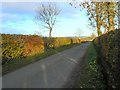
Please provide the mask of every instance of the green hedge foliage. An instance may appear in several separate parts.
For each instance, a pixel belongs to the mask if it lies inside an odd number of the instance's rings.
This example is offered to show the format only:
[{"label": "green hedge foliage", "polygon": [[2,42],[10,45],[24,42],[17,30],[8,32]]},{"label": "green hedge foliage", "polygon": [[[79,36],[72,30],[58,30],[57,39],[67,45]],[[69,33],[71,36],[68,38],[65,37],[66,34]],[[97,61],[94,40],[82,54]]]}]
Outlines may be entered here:
[{"label": "green hedge foliage", "polygon": [[5,63],[13,59],[22,57],[23,49],[23,45],[24,45],[22,41],[19,40],[16,36],[17,35],[4,35],[6,34],[2,35],[2,59],[3,61],[1,62]]},{"label": "green hedge foliage", "polygon": [[119,88],[120,86],[120,56],[119,58],[120,54],[119,56],[120,52],[120,29],[114,31],[112,31],[99,37],[94,40],[94,44],[96,48],[97,52],[99,52],[99,61],[98,61],[105,74],[107,78],[106,77],[107,81],[107,85],[110,87],[115,88],[115,87]]}]

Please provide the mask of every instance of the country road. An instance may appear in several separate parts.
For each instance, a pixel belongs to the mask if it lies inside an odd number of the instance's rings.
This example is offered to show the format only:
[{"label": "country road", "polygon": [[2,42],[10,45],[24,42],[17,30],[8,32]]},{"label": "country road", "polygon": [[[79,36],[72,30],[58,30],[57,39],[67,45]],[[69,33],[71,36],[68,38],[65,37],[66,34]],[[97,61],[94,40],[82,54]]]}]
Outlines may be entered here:
[{"label": "country road", "polygon": [[2,88],[62,88],[62,87],[68,79],[68,78],[70,75],[70,74],[74,68],[78,63],[78,62],[82,60],[82,58],[84,55],[86,51],[88,46],[89,46],[90,42],[83,44],[64,51],[58,53],[54,55],[53,55],[41,60],[34,63],[26,66],[22,68],[8,74],[3,76],[2,79]]}]

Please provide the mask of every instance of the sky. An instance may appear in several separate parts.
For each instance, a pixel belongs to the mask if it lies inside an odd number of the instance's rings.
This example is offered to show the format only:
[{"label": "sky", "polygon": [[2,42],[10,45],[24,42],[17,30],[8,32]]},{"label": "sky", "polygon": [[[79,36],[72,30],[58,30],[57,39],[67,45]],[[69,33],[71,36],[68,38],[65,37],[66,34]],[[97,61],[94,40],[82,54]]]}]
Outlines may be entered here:
[{"label": "sky", "polygon": [[[49,32],[47,29],[43,28],[37,24],[36,25],[35,20],[34,18],[36,14],[36,8],[40,6],[41,2],[2,2],[2,10],[0,10],[0,18],[2,18],[2,24],[0,24],[0,28],[2,31],[2,33],[11,34],[25,34],[29,35],[30,34],[34,34],[39,32],[41,36],[48,36],[48,32]],[[88,21],[89,23],[88,17],[85,10],[80,11],[80,7],[74,8],[76,7],[72,6],[67,2],[56,2],[57,6],[61,11],[59,15],[57,17],[57,22],[53,29],[52,34],[53,37],[61,37],[78,36],[90,36],[93,31],[88,26]],[[45,3],[47,3],[46,1]]]}]

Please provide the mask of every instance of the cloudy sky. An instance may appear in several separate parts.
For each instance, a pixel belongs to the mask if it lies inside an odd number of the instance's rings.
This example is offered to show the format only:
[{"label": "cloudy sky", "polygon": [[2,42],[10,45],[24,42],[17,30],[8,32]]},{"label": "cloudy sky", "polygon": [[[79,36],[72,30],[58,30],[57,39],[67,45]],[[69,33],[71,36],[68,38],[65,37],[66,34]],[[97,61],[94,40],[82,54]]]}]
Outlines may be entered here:
[{"label": "cloudy sky", "polygon": [[[2,24],[0,26],[1,31],[2,29],[2,33],[17,34],[36,34],[34,33],[39,32],[44,36],[48,36],[48,30],[41,27],[35,23],[34,17],[36,14],[36,12],[35,12],[37,8],[41,3],[42,2],[3,2],[2,5],[2,10],[0,10],[0,16],[2,19]],[[84,10],[80,11],[80,7],[75,8],[72,6],[67,2],[57,2],[57,6],[61,9],[61,11],[57,19],[58,22],[57,23],[54,27],[52,32],[52,36],[58,37],[61,36],[76,36],[80,34],[80,35],[85,36],[91,35],[91,34],[93,31],[88,28],[88,18],[85,11]]]}]

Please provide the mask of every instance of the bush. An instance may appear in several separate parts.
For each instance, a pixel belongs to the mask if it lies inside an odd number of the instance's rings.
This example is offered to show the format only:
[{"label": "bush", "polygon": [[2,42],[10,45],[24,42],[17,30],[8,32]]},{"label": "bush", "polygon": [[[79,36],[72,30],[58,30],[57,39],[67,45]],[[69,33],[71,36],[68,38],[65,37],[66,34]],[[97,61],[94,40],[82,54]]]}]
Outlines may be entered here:
[{"label": "bush", "polygon": [[44,43],[41,37],[37,36],[29,35],[14,35],[6,34],[2,34],[2,43],[1,41],[2,47],[2,63],[4,64],[12,60],[16,60],[15,59],[29,56],[34,55],[39,53],[43,53],[44,51],[44,47],[43,43]]},{"label": "bush", "polygon": [[107,86],[110,87],[120,87],[120,66],[119,68],[120,64],[119,58],[120,42],[120,38],[119,40],[120,34],[120,29],[114,31],[112,31],[99,37],[94,40],[94,44],[96,47],[98,53],[99,59],[99,61],[98,61],[102,70],[103,73],[105,77],[106,83]]},{"label": "bush", "polygon": [[13,59],[22,57],[23,51],[22,47],[23,49],[23,42],[19,41],[19,39],[14,35],[4,35],[6,34],[2,35],[2,59],[3,61],[2,62],[3,64]]},{"label": "bush", "polygon": [[28,57],[26,56],[31,56],[39,53],[43,53],[44,51],[44,42],[42,38],[38,36],[34,36],[30,35],[28,36],[24,36],[23,40],[24,42],[24,44],[23,51],[24,49],[23,56]]},{"label": "bush", "polygon": [[55,38],[54,43],[53,42],[54,47],[58,47],[71,44],[70,38],[66,38],[62,37],[60,38]]},{"label": "bush", "polygon": [[2,41],[0,42],[2,46],[1,49],[2,47],[2,63],[4,64],[9,62],[10,61],[15,61],[15,59],[26,57],[32,56],[36,54],[40,54],[45,52],[43,51],[50,50],[49,48],[54,48],[52,49],[66,45],[77,43],[78,43],[77,40],[79,39],[75,38],[68,38],[62,37],[52,38],[48,38],[46,37],[42,38],[36,35],[20,35],[6,34],[2,34]]}]

